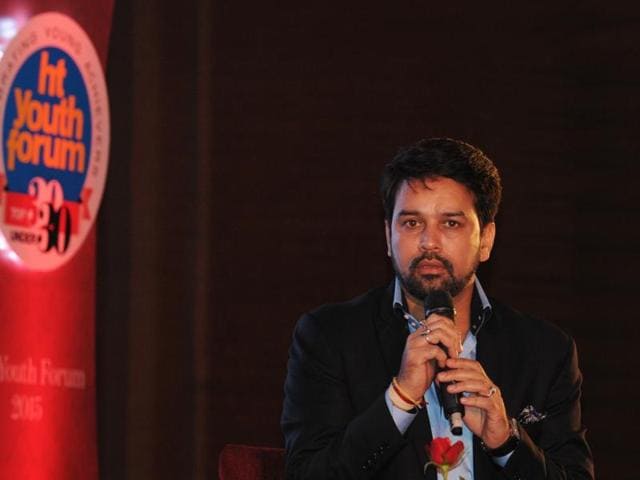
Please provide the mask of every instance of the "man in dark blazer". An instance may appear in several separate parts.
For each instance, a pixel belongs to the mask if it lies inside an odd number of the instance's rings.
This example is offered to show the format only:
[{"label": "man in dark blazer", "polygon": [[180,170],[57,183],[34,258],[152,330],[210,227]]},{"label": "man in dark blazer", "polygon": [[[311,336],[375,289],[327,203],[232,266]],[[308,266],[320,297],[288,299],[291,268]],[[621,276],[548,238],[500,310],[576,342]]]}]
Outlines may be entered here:
[{"label": "man in dark blazer", "polygon": [[[436,468],[423,469],[428,460],[424,447],[436,437],[452,437],[439,405],[441,384],[448,383],[447,392],[459,394],[464,410],[464,458],[450,470],[450,479],[593,479],[593,465],[580,417],[580,378],[574,341],[553,325],[531,318],[487,297],[475,275],[478,264],[489,259],[495,236],[495,218],[501,195],[500,177],[494,165],[481,151],[463,142],[446,139],[430,139],[402,150],[385,169],[381,185],[388,253],[397,276],[388,287],[373,290],[349,302],[324,306],[302,317],[296,326],[288,366],[282,422],[287,452],[287,479],[436,479]],[[436,313],[424,316],[424,299],[443,290],[453,297],[454,319]]]}]

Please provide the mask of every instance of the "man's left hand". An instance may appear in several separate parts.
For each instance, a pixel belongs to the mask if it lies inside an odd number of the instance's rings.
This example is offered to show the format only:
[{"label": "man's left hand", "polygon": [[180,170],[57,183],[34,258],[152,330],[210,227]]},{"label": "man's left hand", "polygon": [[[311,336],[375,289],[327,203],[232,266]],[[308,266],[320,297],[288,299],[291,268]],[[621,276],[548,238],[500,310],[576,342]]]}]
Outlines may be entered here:
[{"label": "man's left hand", "polygon": [[462,420],[472,432],[481,439],[488,448],[496,448],[503,444],[510,436],[510,426],[503,400],[499,389],[488,377],[481,365],[477,361],[459,358],[448,358],[446,364],[450,370],[440,372],[437,377],[439,382],[453,382],[448,387],[449,393],[458,393],[465,392],[471,395],[461,397],[461,402],[465,407],[465,414]]}]

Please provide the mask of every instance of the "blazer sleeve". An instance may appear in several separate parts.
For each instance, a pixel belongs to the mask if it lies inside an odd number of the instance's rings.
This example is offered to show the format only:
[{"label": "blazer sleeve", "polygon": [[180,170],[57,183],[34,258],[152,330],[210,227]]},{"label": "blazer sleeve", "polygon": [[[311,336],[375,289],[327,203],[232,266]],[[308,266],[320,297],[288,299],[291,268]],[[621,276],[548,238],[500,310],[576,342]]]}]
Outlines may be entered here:
[{"label": "blazer sleeve", "polygon": [[585,429],[581,423],[581,414],[580,401],[582,376],[579,370],[575,344],[572,339],[568,338],[564,355],[561,359],[560,367],[546,398],[546,418],[531,428],[538,429],[535,443],[522,425],[519,426],[521,442],[505,466],[503,473],[510,479],[553,480],[570,479],[593,480],[594,474],[591,452],[585,438]]},{"label": "blazer sleeve", "polygon": [[285,396],[281,424],[285,439],[287,479],[323,480],[332,479],[367,479],[375,476],[407,442],[399,432],[389,412],[382,392],[362,411],[356,410],[350,397],[348,377],[345,367],[345,356],[335,341],[336,332],[331,332],[332,341],[323,329],[328,327],[314,315],[307,314],[300,319],[295,329],[289,357],[285,388]]}]

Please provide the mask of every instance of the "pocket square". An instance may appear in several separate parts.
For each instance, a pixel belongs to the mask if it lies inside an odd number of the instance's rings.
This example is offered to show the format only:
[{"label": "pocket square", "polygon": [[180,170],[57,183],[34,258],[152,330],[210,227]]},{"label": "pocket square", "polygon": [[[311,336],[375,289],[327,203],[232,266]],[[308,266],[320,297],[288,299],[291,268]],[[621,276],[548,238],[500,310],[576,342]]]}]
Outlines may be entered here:
[{"label": "pocket square", "polygon": [[547,414],[536,411],[536,409],[531,405],[527,405],[521,412],[518,417],[518,422],[524,425],[528,425],[540,422],[546,418]]}]

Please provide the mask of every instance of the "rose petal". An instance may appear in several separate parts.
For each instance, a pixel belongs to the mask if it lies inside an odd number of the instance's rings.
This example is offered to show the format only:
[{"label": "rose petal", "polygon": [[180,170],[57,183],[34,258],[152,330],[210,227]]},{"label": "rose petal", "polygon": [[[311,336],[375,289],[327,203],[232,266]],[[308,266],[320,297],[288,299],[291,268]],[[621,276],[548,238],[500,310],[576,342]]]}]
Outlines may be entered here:
[{"label": "rose petal", "polygon": [[455,465],[459,460],[462,453],[464,449],[464,445],[461,441],[457,441],[443,454],[444,460],[448,465]]},{"label": "rose petal", "polygon": [[451,448],[451,444],[449,439],[445,437],[440,437],[433,439],[432,443],[428,446],[428,450],[427,452],[432,462],[439,465],[442,465],[446,463],[445,457],[445,453]]}]

